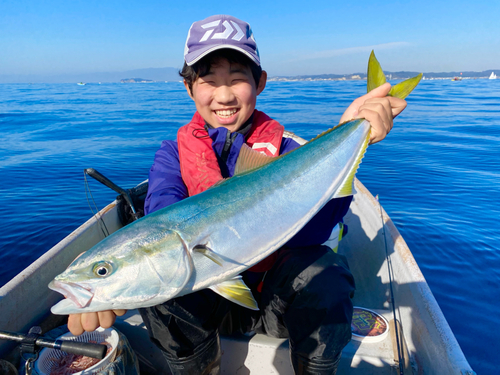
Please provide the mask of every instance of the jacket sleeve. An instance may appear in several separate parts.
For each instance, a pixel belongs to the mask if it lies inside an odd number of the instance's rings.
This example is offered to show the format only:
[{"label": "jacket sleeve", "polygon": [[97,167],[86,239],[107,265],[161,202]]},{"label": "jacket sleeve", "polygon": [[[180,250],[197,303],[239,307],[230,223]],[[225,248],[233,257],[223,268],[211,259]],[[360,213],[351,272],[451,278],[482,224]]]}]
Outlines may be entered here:
[{"label": "jacket sleeve", "polygon": [[[288,247],[300,247],[321,244],[328,240],[334,227],[340,222],[347,212],[352,200],[352,196],[340,198],[330,200],[292,239],[290,239],[286,245]],[[280,154],[288,152],[300,146],[297,142],[290,138],[283,138],[280,150]]]},{"label": "jacket sleeve", "polygon": [[145,214],[148,214],[170,205],[188,197],[188,191],[182,179],[181,175],[178,148],[176,141],[163,141],[160,149],[156,152],[153,164],[149,173],[149,183],[147,196],[145,202]]}]

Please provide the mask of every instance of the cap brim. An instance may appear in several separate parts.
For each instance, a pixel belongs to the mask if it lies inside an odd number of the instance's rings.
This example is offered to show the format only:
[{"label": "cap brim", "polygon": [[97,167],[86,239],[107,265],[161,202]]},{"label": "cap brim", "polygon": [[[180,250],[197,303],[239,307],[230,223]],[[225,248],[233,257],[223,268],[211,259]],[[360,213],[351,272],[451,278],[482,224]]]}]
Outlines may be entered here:
[{"label": "cap brim", "polygon": [[210,46],[192,53],[188,53],[185,57],[186,65],[191,66],[212,52],[221,49],[231,49],[236,50],[242,53],[248,57],[260,67],[260,61],[257,55],[251,53],[247,51],[240,47],[229,44],[222,44],[220,45]]}]

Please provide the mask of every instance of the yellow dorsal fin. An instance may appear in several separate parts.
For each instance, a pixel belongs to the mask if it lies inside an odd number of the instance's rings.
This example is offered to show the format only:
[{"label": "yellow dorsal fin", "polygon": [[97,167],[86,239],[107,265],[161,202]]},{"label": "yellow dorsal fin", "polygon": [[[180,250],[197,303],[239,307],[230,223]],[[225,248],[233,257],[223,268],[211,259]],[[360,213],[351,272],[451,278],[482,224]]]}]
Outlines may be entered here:
[{"label": "yellow dorsal fin", "polygon": [[234,175],[238,175],[250,170],[252,170],[269,163],[276,159],[275,157],[270,157],[252,149],[244,143],[240,150],[235,169]]},{"label": "yellow dorsal fin", "polygon": [[343,183],[335,193],[333,198],[337,198],[349,196],[353,195],[354,191],[354,178],[356,174],[358,168],[364,155],[369,143],[370,137],[370,130],[366,136],[365,140],[356,157],[356,159],[348,173]]}]

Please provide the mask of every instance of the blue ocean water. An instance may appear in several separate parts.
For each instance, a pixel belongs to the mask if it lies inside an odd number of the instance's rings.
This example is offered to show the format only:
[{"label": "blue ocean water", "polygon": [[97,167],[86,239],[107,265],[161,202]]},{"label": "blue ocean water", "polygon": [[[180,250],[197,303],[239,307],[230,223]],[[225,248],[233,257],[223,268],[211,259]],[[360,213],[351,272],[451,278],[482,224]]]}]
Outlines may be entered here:
[{"label": "blue ocean water", "polygon": [[[500,348],[496,328],[500,326],[500,258],[498,221],[500,210],[496,200],[500,195],[500,80],[464,80],[459,82],[445,81],[422,81],[408,99],[408,108],[396,119],[393,131],[383,142],[370,147],[357,176],[381,201],[410,248],[472,367],[480,374],[497,374],[497,359]],[[93,167],[124,188],[129,188],[146,179],[155,152],[163,139],[174,139],[179,126],[188,122],[194,111],[194,105],[179,82],[149,84],[110,84],[78,86],[74,84],[0,84],[0,205],[2,212],[0,223],[0,284],[4,284],[91,216],[85,192],[83,169]],[[322,82],[269,82],[265,91],[259,96],[257,107],[285,125],[287,129],[307,139],[315,136],[337,122],[343,111],[353,99],[365,93],[366,81]],[[115,193],[92,180],[88,182],[99,210],[115,198]]]}]

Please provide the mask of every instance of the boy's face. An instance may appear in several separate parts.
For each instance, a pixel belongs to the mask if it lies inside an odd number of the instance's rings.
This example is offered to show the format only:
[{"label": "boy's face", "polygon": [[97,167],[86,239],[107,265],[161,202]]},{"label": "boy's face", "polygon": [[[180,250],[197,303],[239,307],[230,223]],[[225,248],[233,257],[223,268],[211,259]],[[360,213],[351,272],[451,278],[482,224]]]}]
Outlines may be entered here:
[{"label": "boy's face", "polygon": [[194,100],[197,110],[206,122],[215,128],[222,127],[227,128],[231,133],[236,131],[251,117],[256,105],[256,97],[264,90],[267,78],[267,74],[264,71],[257,87],[249,67],[237,64],[231,64],[225,59],[221,59],[218,63],[213,65],[207,75],[200,77],[194,82],[191,93],[186,82],[184,82],[189,95]]}]

